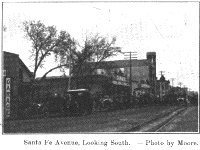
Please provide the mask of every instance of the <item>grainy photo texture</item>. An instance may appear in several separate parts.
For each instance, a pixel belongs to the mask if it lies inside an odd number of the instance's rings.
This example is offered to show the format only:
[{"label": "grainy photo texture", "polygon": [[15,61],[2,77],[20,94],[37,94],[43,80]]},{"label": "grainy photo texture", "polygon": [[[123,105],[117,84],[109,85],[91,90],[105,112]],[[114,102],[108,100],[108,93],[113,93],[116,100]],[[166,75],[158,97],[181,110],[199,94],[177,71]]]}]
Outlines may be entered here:
[{"label": "grainy photo texture", "polygon": [[[101,134],[126,133],[130,134],[139,133],[199,133],[198,117],[199,111],[198,107],[199,75],[199,3],[194,2],[82,2],[62,2],[6,3],[2,3],[2,45],[3,49],[2,54],[3,61],[2,72],[2,98],[3,134],[48,133],[54,134],[59,133],[65,134],[72,133],[96,133]],[[88,145],[105,145],[105,142],[96,140],[90,141],[84,139],[83,144]],[[118,142],[111,140],[111,144],[118,145],[130,145],[126,139]],[[77,145],[76,141],[68,141],[68,144]],[[24,140],[25,144],[31,144],[29,140]],[[180,144],[184,145],[184,141],[180,141]],[[147,144],[153,143],[149,140]]]}]

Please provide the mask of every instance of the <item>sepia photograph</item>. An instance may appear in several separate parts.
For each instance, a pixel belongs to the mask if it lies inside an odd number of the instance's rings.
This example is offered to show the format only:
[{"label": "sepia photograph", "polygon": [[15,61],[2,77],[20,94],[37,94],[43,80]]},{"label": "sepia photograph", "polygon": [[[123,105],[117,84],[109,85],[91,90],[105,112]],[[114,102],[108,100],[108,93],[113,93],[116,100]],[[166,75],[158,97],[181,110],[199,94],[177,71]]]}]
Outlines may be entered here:
[{"label": "sepia photograph", "polygon": [[[22,145],[63,145],[86,146],[97,145],[106,146],[131,145],[130,138],[118,140],[114,139],[106,140],[111,134],[113,137],[126,134],[128,138],[134,134],[140,136],[140,134],[174,134],[170,136],[181,134],[199,134],[199,128],[199,2],[164,2],[108,1],[79,1],[39,2],[2,2],[2,47],[1,56],[2,88],[1,92],[2,102],[2,135],[8,135],[69,134],[75,134],[79,136],[97,134],[105,137],[100,140],[94,139],[84,139],[80,141],[74,137],[65,141],[34,138],[33,140],[23,138]],[[200,143],[191,139],[186,140],[179,139],[174,145],[185,145],[196,146]],[[168,141],[154,141],[150,139],[144,139],[147,141],[136,144],[151,145],[157,145],[172,144]]]}]

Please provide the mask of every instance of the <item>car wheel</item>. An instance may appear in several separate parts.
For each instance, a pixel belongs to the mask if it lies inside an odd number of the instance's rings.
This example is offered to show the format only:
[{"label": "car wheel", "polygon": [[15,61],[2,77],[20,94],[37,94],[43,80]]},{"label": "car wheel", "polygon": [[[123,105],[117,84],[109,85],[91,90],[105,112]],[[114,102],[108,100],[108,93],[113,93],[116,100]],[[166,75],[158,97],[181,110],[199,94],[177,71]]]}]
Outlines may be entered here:
[{"label": "car wheel", "polygon": [[75,116],[77,116],[79,113],[79,108],[77,104],[76,104],[72,106],[71,105],[69,109],[70,111],[70,115]]}]

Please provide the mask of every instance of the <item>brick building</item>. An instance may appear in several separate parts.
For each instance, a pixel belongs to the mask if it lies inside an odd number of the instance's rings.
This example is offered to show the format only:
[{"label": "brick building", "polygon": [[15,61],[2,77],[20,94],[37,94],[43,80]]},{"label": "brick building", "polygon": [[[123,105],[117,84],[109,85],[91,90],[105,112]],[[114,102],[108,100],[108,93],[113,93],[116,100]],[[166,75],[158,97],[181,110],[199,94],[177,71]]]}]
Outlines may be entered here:
[{"label": "brick building", "polygon": [[[156,53],[154,52],[147,52],[147,54],[146,59],[139,60],[133,59],[135,60],[131,60],[131,64],[132,84],[132,90],[136,89],[137,88],[141,85],[145,84],[150,86],[150,91],[152,94],[156,94]],[[118,73],[120,69],[120,71],[129,83],[130,77],[130,60],[117,60],[115,61],[107,61],[101,62],[98,66],[98,70],[97,68],[96,74],[104,74],[110,76],[116,72],[117,71]]]},{"label": "brick building", "polygon": [[3,73],[3,90],[4,108],[4,115],[6,118],[15,117],[17,116],[19,110],[18,108],[21,102],[22,103],[23,103],[20,98],[19,95],[19,89],[21,84],[25,82],[30,82],[32,77],[32,73],[30,71],[22,61],[17,54],[7,52],[3,52],[3,69],[2,67]]}]

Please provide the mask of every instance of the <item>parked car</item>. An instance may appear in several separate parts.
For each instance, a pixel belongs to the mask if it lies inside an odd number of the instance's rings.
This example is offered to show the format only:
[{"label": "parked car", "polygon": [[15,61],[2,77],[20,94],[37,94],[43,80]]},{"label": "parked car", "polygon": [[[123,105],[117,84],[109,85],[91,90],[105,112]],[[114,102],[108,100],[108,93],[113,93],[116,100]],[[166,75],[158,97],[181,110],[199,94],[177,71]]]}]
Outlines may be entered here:
[{"label": "parked car", "polygon": [[66,102],[65,107],[65,108],[69,108],[69,111],[71,115],[88,115],[92,113],[93,107],[93,101],[91,97],[90,98],[90,93],[88,89],[77,89],[75,90],[71,90],[67,91],[69,101],[68,105]]},{"label": "parked car", "polygon": [[39,103],[33,102],[35,103],[31,103],[29,107],[26,109],[25,110],[25,116],[30,118],[39,116],[43,115],[44,111],[45,104],[43,103]]},{"label": "parked car", "polygon": [[100,99],[101,105],[102,103],[102,108],[107,111],[114,109],[113,108],[113,99],[111,98],[107,95],[104,96],[104,97]]},{"label": "parked car", "polygon": [[180,97],[178,99],[177,97],[178,104],[183,105],[187,105],[187,101],[186,98]]}]

